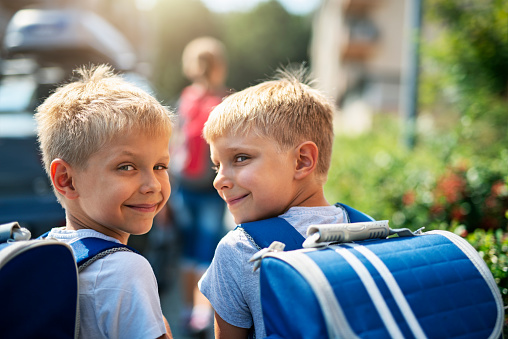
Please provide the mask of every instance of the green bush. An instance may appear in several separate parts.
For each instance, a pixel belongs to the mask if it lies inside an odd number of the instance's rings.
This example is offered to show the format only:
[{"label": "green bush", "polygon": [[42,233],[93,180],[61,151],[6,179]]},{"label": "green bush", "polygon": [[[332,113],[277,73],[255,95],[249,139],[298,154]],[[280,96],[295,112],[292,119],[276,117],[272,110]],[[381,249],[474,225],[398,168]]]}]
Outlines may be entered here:
[{"label": "green bush", "polygon": [[506,229],[507,223],[505,213],[508,209],[508,149],[502,149],[496,157],[490,159],[471,156],[463,156],[455,151],[454,143],[449,136],[439,136],[435,134],[420,137],[420,142],[415,149],[407,149],[399,140],[400,130],[395,120],[385,116],[378,116],[376,125],[380,127],[370,133],[354,137],[338,135],[335,142],[331,168],[328,181],[325,187],[326,196],[331,202],[340,201],[369,212],[375,219],[389,219],[393,227],[407,227],[413,230],[422,227],[428,229],[449,229],[452,224],[463,224],[469,232],[477,228],[490,229]]},{"label": "green bush", "polygon": [[[494,277],[495,280],[500,289],[503,299],[505,305],[508,305],[508,233],[504,232],[500,229],[495,231],[491,230],[486,231],[482,229],[476,229],[473,233],[469,233],[466,238],[471,245],[476,249],[487,264]],[[460,227],[457,228],[458,234],[461,230]]]}]

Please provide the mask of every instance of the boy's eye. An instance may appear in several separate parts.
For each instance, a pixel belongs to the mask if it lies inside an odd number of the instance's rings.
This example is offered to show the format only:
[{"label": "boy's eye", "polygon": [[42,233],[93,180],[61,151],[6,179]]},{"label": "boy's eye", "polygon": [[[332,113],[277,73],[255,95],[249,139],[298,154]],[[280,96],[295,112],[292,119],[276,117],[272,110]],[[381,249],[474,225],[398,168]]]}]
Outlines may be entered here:
[{"label": "boy's eye", "polygon": [[168,168],[168,166],[164,165],[158,165],[154,166],[154,169],[157,170],[167,170]]},{"label": "boy's eye", "polygon": [[121,165],[123,166],[119,166],[118,169],[124,171],[130,171],[134,170],[134,167],[131,165]]},{"label": "boy's eye", "polygon": [[219,171],[219,167],[220,169],[219,165],[215,165],[211,167],[212,170],[216,173],[220,172]]},{"label": "boy's eye", "polygon": [[248,158],[248,157],[244,155],[240,155],[235,158],[235,162],[243,162],[247,160]]}]

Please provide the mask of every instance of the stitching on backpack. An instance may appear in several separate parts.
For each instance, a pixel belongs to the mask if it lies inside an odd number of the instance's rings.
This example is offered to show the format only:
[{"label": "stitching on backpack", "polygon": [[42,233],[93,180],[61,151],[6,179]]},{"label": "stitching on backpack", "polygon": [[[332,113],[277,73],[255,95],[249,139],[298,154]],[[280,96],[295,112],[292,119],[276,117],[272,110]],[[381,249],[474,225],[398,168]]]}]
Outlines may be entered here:
[{"label": "stitching on backpack", "polygon": [[254,240],[250,235],[243,227],[239,226],[238,227],[245,235],[249,240],[250,241],[253,243],[258,250],[262,250],[262,249]]},{"label": "stitching on backpack", "polygon": [[89,266],[94,262],[110,254],[123,251],[126,252],[130,252],[134,253],[135,252],[130,249],[125,247],[116,247],[104,251],[87,260],[87,261],[80,265],[78,269],[78,273],[82,271]]}]

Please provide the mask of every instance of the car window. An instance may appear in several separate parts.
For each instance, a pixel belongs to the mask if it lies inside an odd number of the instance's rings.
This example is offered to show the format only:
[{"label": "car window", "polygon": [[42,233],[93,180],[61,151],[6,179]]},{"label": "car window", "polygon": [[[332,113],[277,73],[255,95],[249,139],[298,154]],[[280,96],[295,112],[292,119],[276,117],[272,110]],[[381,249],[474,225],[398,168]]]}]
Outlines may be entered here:
[{"label": "car window", "polygon": [[30,106],[32,102],[33,96],[37,86],[35,80],[29,76],[5,76],[0,82],[0,112],[17,112],[30,110]]}]

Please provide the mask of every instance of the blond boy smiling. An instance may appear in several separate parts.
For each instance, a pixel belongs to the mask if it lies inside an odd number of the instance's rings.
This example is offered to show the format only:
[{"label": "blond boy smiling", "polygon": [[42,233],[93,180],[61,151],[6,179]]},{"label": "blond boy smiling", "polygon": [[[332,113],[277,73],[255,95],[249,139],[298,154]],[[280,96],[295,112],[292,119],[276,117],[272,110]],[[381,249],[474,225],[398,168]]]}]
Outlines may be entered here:
[{"label": "blond boy smiling", "polygon": [[[305,69],[301,69],[294,72],[281,71],[275,80],[267,81],[229,96],[213,110],[205,126],[203,134],[210,146],[212,159],[217,171],[214,186],[227,205],[237,224],[277,217],[283,218],[305,237],[307,228],[312,224],[334,223],[345,222],[347,218],[343,209],[328,203],[324,195],[323,187],[326,181],[331,157],[333,138],[333,107],[323,95],[304,82]],[[257,338],[265,337],[265,331],[261,309],[259,287],[259,271],[254,272],[248,259],[259,250],[242,228],[236,228],[225,236],[218,245],[212,264],[199,283],[200,290],[208,298],[215,310],[215,338],[246,338],[252,330]]]},{"label": "blond boy smiling", "polygon": [[[40,106],[36,114],[39,140],[46,170],[52,182],[55,193],[66,212],[66,227],[52,229],[48,236],[69,243],[88,237],[94,237],[126,245],[130,234],[144,234],[151,229],[154,217],[162,209],[169,197],[171,190],[167,170],[169,162],[169,140],[172,128],[171,113],[150,95],[116,75],[106,66],[79,69],[80,79],[61,87]],[[144,257],[132,252],[116,252],[94,262],[79,274],[80,338],[171,338],[171,332],[161,310],[156,280],[150,265]]]}]

